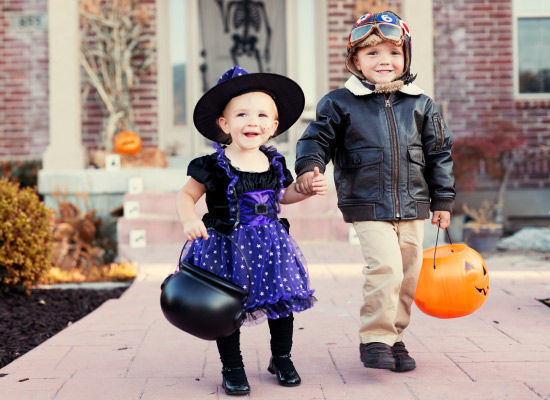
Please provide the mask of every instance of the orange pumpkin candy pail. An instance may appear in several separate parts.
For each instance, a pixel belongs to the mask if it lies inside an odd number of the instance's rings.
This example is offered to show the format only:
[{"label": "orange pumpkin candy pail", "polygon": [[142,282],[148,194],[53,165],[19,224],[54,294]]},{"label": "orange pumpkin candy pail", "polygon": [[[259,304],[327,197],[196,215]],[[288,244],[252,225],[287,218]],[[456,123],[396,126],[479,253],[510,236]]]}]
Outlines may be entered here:
[{"label": "orange pumpkin candy pail", "polygon": [[440,318],[454,318],[464,316],[472,313],[481,307],[487,299],[489,292],[489,275],[485,262],[479,253],[473,249],[463,244],[450,244],[425,250],[423,254],[423,262],[415,294],[415,302],[419,309],[428,315]]}]

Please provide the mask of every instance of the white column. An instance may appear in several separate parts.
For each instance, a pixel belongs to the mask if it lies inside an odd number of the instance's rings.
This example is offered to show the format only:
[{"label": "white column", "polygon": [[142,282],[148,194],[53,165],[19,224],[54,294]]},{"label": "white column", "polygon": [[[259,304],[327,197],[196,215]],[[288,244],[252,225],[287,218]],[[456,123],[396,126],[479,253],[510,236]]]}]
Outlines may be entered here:
[{"label": "white column", "polygon": [[434,91],[434,67],[433,44],[434,37],[433,28],[433,0],[405,0],[402,4],[402,14],[401,16],[410,29],[412,41],[412,59],[411,72],[418,75],[414,83],[424,90],[428,96],[433,97]]},{"label": "white column", "polygon": [[80,65],[79,0],[48,0],[49,60],[49,135],[50,143],[43,155],[43,169],[79,169],[85,167],[86,155],[82,142],[81,133]]}]

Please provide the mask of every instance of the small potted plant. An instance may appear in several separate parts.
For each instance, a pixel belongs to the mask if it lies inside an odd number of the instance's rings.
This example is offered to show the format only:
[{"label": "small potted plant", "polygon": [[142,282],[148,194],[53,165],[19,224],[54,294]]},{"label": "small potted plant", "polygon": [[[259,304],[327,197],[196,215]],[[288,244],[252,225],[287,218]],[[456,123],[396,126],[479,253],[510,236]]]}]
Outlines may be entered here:
[{"label": "small potted plant", "polygon": [[498,209],[502,208],[502,204],[484,200],[479,208],[471,208],[465,202],[463,205],[463,210],[466,217],[466,221],[463,226],[464,242],[469,246],[481,252],[488,251],[493,251],[496,247],[498,242],[502,236],[503,230],[503,224],[495,221],[495,215]]},{"label": "small potted plant", "polygon": [[464,221],[463,240],[469,246],[479,251],[493,251],[502,235],[504,220],[504,202],[505,194],[511,174],[523,155],[525,139],[517,135],[498,132],[485,135],[465,136],[453,140],[453,156],[457,190],[466,192],[478,189],[480,178],[491,188],[496,189],[496,194],[493,199],[484,198],[479,209],[463,203]]},{"label": "small potted plant", "polygon": [[550,150],[548,146],[529,147],[525,145],[526,138],[520,135],[514,127],[506,125],[493,128],[483,132],[475,132],[471,135],[463,136],[453,140],[453,147],[454,171],[458,190],[465,192],[478,190],[481,185],[485,189],[489,189],[492,197],[483,199],[480,207],[476,208],[468,204],[463,204],[464,218],[464,242],[478,251],[494,251],[506,225],[504,216],[505,196],[511,176],[517,167],[533,164],[550,158]]}]

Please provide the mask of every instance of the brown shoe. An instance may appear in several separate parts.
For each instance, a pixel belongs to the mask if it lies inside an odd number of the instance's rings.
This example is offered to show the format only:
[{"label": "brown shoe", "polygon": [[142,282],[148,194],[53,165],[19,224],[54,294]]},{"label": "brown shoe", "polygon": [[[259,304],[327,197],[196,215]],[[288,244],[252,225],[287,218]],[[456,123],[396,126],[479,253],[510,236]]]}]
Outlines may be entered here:
[{"label": "brown shoe", "polygon": [[412,370],[416,368],[416,364],[414,359],[409,356],[408,352],[405,347],[405,344],[401,341],[394,343],[391,349],[393,356],[395,359],[395,368],[391,369],[392,371],[397,372],[404,372]]},{"label": "brown shoe", "polygon": [[388,369],[392,369],[396,368],[396,362],[392,352],[392,348],[386,344],[378,342],[370,342],[372,343],[360,344],[360,358],[366,368]]}]

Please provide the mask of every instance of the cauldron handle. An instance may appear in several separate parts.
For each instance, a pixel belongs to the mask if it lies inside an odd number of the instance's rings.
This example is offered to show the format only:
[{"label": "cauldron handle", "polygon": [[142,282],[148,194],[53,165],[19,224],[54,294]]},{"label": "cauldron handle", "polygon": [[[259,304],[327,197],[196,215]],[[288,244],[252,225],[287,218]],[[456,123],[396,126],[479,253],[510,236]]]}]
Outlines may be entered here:
[{"label": "cauldron handle", "polygon": [[[207,228],[207,231],[217,232],[216,233],[232,242],[240,253],[243,259],[247,269],[248,273],[249,283],[248,290],[246,296],[243,300],[244,305],[248,299],[252,285],[251,278],[252,271],[244,254],[238,245],[227,235],[218,231],[213,228]],[[185,248],[185,246],[189,240],[187,240],[182,247],[178,261],[178,268],[180,267],[179,264]],[[238,222],[234,225],[233,230],[237,226]],[[161,287],[162,288],[168,278],[163,283]]]}]

